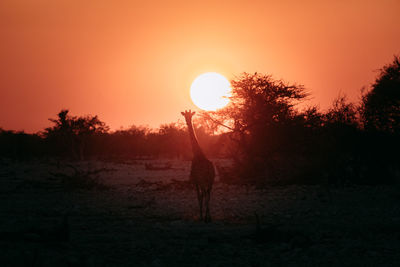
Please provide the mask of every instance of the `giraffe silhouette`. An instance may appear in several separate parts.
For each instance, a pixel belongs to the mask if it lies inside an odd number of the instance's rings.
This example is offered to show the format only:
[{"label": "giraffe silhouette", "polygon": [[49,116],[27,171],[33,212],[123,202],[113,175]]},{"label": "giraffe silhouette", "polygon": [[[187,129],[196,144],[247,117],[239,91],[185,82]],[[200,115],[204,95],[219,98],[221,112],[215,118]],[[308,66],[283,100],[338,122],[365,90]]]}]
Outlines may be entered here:
[{"label": "giraffe silhouette", "polygon": [[[193,152],[193,156],[190,175],[190,180],[195,186],[197,194],[199,205],[200,216],[200,220],[204,220],[204,222],[211,222],[211,219],[209,207],[211,192],[215,176],[215,171],[213,163],[209,160],[206,157],[199,145],[195,134],[192,122],[192,118],[195,113],[190,110],[189,111],[181,112],[185,119],[187,124]],[[205,209],[205,213],[203,218],[203,206]]]}]

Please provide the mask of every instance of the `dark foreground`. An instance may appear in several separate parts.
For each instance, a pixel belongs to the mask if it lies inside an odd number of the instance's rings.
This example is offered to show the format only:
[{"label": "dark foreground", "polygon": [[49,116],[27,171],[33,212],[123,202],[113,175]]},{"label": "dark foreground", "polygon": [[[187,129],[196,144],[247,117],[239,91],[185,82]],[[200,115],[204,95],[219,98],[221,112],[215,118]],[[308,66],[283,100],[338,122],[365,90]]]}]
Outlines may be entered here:
[{"label": "dark foreground", "polygon": [[[172,169],[162,170],[145,170],[144,162],[132,162],[125,164],[93,162],[85,163],[80,166],[68,167],[64,164],[42,162],[18,163],[2,160],[0,170],[0,266],[7,266],[397,266],[400,261],[400,193],[398,186],[381,186],[377,187],[357,186],[338,188],[315,186],[300,186],[272,187],[260,190],[216,183],[213,193],[211,210],[214,222],[206,225],[197,221],[197,204],[194,191],[184,182],[189,172],[189,162],[172,162]],[[85,174],[104,182],[105,186],[94,186],[90,189],[80,188],[79,180],[72,184],[67,178]]]}]

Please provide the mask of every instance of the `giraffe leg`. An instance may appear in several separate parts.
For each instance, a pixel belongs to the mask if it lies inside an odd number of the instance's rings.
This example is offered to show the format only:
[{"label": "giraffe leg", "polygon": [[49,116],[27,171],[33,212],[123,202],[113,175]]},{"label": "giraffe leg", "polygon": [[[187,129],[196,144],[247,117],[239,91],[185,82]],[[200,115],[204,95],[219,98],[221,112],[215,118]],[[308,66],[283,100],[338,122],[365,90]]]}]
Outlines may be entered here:
[{"label": "giraffe leg", "polygon": [[206,211],[205,216],[205,222],[211,222],[211,218],[209,208],[209,204],[211,192],[211,189],[210,188],[205,190],[206,191],[205,200]]},{"label": "giraffe leg", "polygon": [[207,190],[205,189],[203,189],[203,205],[205,210],[204,213],[204,222],[208,223],[206,222],[208,222],[208,213],[207,198]]},{"label": "giraffe leg", "polygon": [[202,195],[203,193],[201,189],[196,183],[196,188],[198,200],[199,206],[200,216],[200,220],[203,220],[203,214],[202,210],[203,206],[203,195]]}]

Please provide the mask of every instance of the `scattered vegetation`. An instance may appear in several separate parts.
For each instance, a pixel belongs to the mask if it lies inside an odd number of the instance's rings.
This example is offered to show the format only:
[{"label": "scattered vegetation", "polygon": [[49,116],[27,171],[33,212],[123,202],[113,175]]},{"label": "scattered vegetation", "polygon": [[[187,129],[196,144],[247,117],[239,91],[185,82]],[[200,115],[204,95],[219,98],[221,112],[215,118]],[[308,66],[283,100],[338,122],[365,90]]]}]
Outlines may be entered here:
[{"label": "scattered vegetation", "polygon": [[[313,106],[301,109],[299,103],[303,107],[308,95],[303,86],[273,79],[270,75],[244,73],[232,81],[233,91],[230,104],[226,107],[215,112],[203,112],[196,124],[196,132],[200,143],[209,157],[228,157],[234,162],[232,169],[218,166],[221,181],[245,184],[305,184],[328,183],[340,186],[347,184],[373,184],[392,183],[399,179],[400,119],[400,58],[395,56],[393,62],[383,67],[371,88],[362,94],[361,103],[351,103],[343,96],[339,96],[328,110],[324,112]],[[61,110],[55,119],[49,119],[54,124],[40,133],[30,134],[0,129],[0,156],[20,160],[42,157],[63,158],[78,160],[93,158],[105,160],[126,162],[142,158],[157,158],[162,157],[188,159],[191,155],[190,145],[185,125],[180,122],[161,125],[159,129],[152,129],[136,126],[111,132],[108,126],[96,116],[71,116],[68,110]],[[69,167],[74,171],[72,175],[58,174],[79,187],[97,187],[96,171],[83,171]],[[154,165],[147,168],[154,169]]]},{"label": "scattered vegetation", "polygon": [[289,84],[258,73],[252,74],[245,73],[232,82],[233,91],[230,104],[226,108],[213,112],[203,113],[203,118],[214,124],[214,130],[226,129],[225,139],[230,149],[228,154],[234,161],[233,170],[219,168],[222,181],[262,184],[304,184],[327,183],[342,185],[354,183],[359,184],[373,184],[392,183],[399,179],[398,157],[397,152],[400,147],[400,69],[399,58],[395,57],[392,63],[384,67],[371,89],[362,96],[362,103],[349,103],[345,96],[339,96],[325,113],[314,106],[301,110],[297,105],[306,99],[307,94],[301,85]]},{"label": "scattered vegetation", "polygon": [[56,178],[60,178],[62,183],[70,190],[78,189],[91,190],[95,189],[98,190],[106,190],[110,188],[103,183],[99,175],[100,173],[105,172],[110,172],[114,169],[100,168],[94,169],[89,164],[86,170],[81,166],[75,166],[71,164],[65,165],[64,171],[50,172],[50,176],[51,175]]}]

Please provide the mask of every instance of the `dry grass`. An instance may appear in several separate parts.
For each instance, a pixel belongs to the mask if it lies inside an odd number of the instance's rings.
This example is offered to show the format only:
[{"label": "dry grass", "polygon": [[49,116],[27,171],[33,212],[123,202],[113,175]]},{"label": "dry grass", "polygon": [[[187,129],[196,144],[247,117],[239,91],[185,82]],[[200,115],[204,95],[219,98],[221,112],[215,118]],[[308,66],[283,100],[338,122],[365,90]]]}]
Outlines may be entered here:
[{"label": "dry grass", "polygon": [[[218,178],[213,190],[211,202],[212,224],[205,224],[197,221],[197,200],[192,187],[186,182],[191,162],[171,161],[172,169],[160,171],[149,171],[145,169],[145,161],[139,161],[134,164],[126,164],[99,162],[88,162],[72,167],[62,164],[58,167],[45,162],[2,164],[0,171],[1,200],[0,209],[0,261],[5,266],[222,266],[230,265],[237,266],[394,266],[400,261],[399,248],[400,244],[398,196],[397,189],[387,186],[374,187],[362,186],[330,189],[331,201],[324,201],[324,192],[319,186],[294,186],[268,187],[261,189],[220,183]],[[62,220],[68,210],[68,240],[51,238],[52,233],[65,234]],[[109,190],[97,190],[98,186],[89,186],[85,180],[88,176],[99,180]],[[164,160],[149,162],[155,165],[164,165]],[[79,177],[75,182],[65,180],[75,176]]]}]

